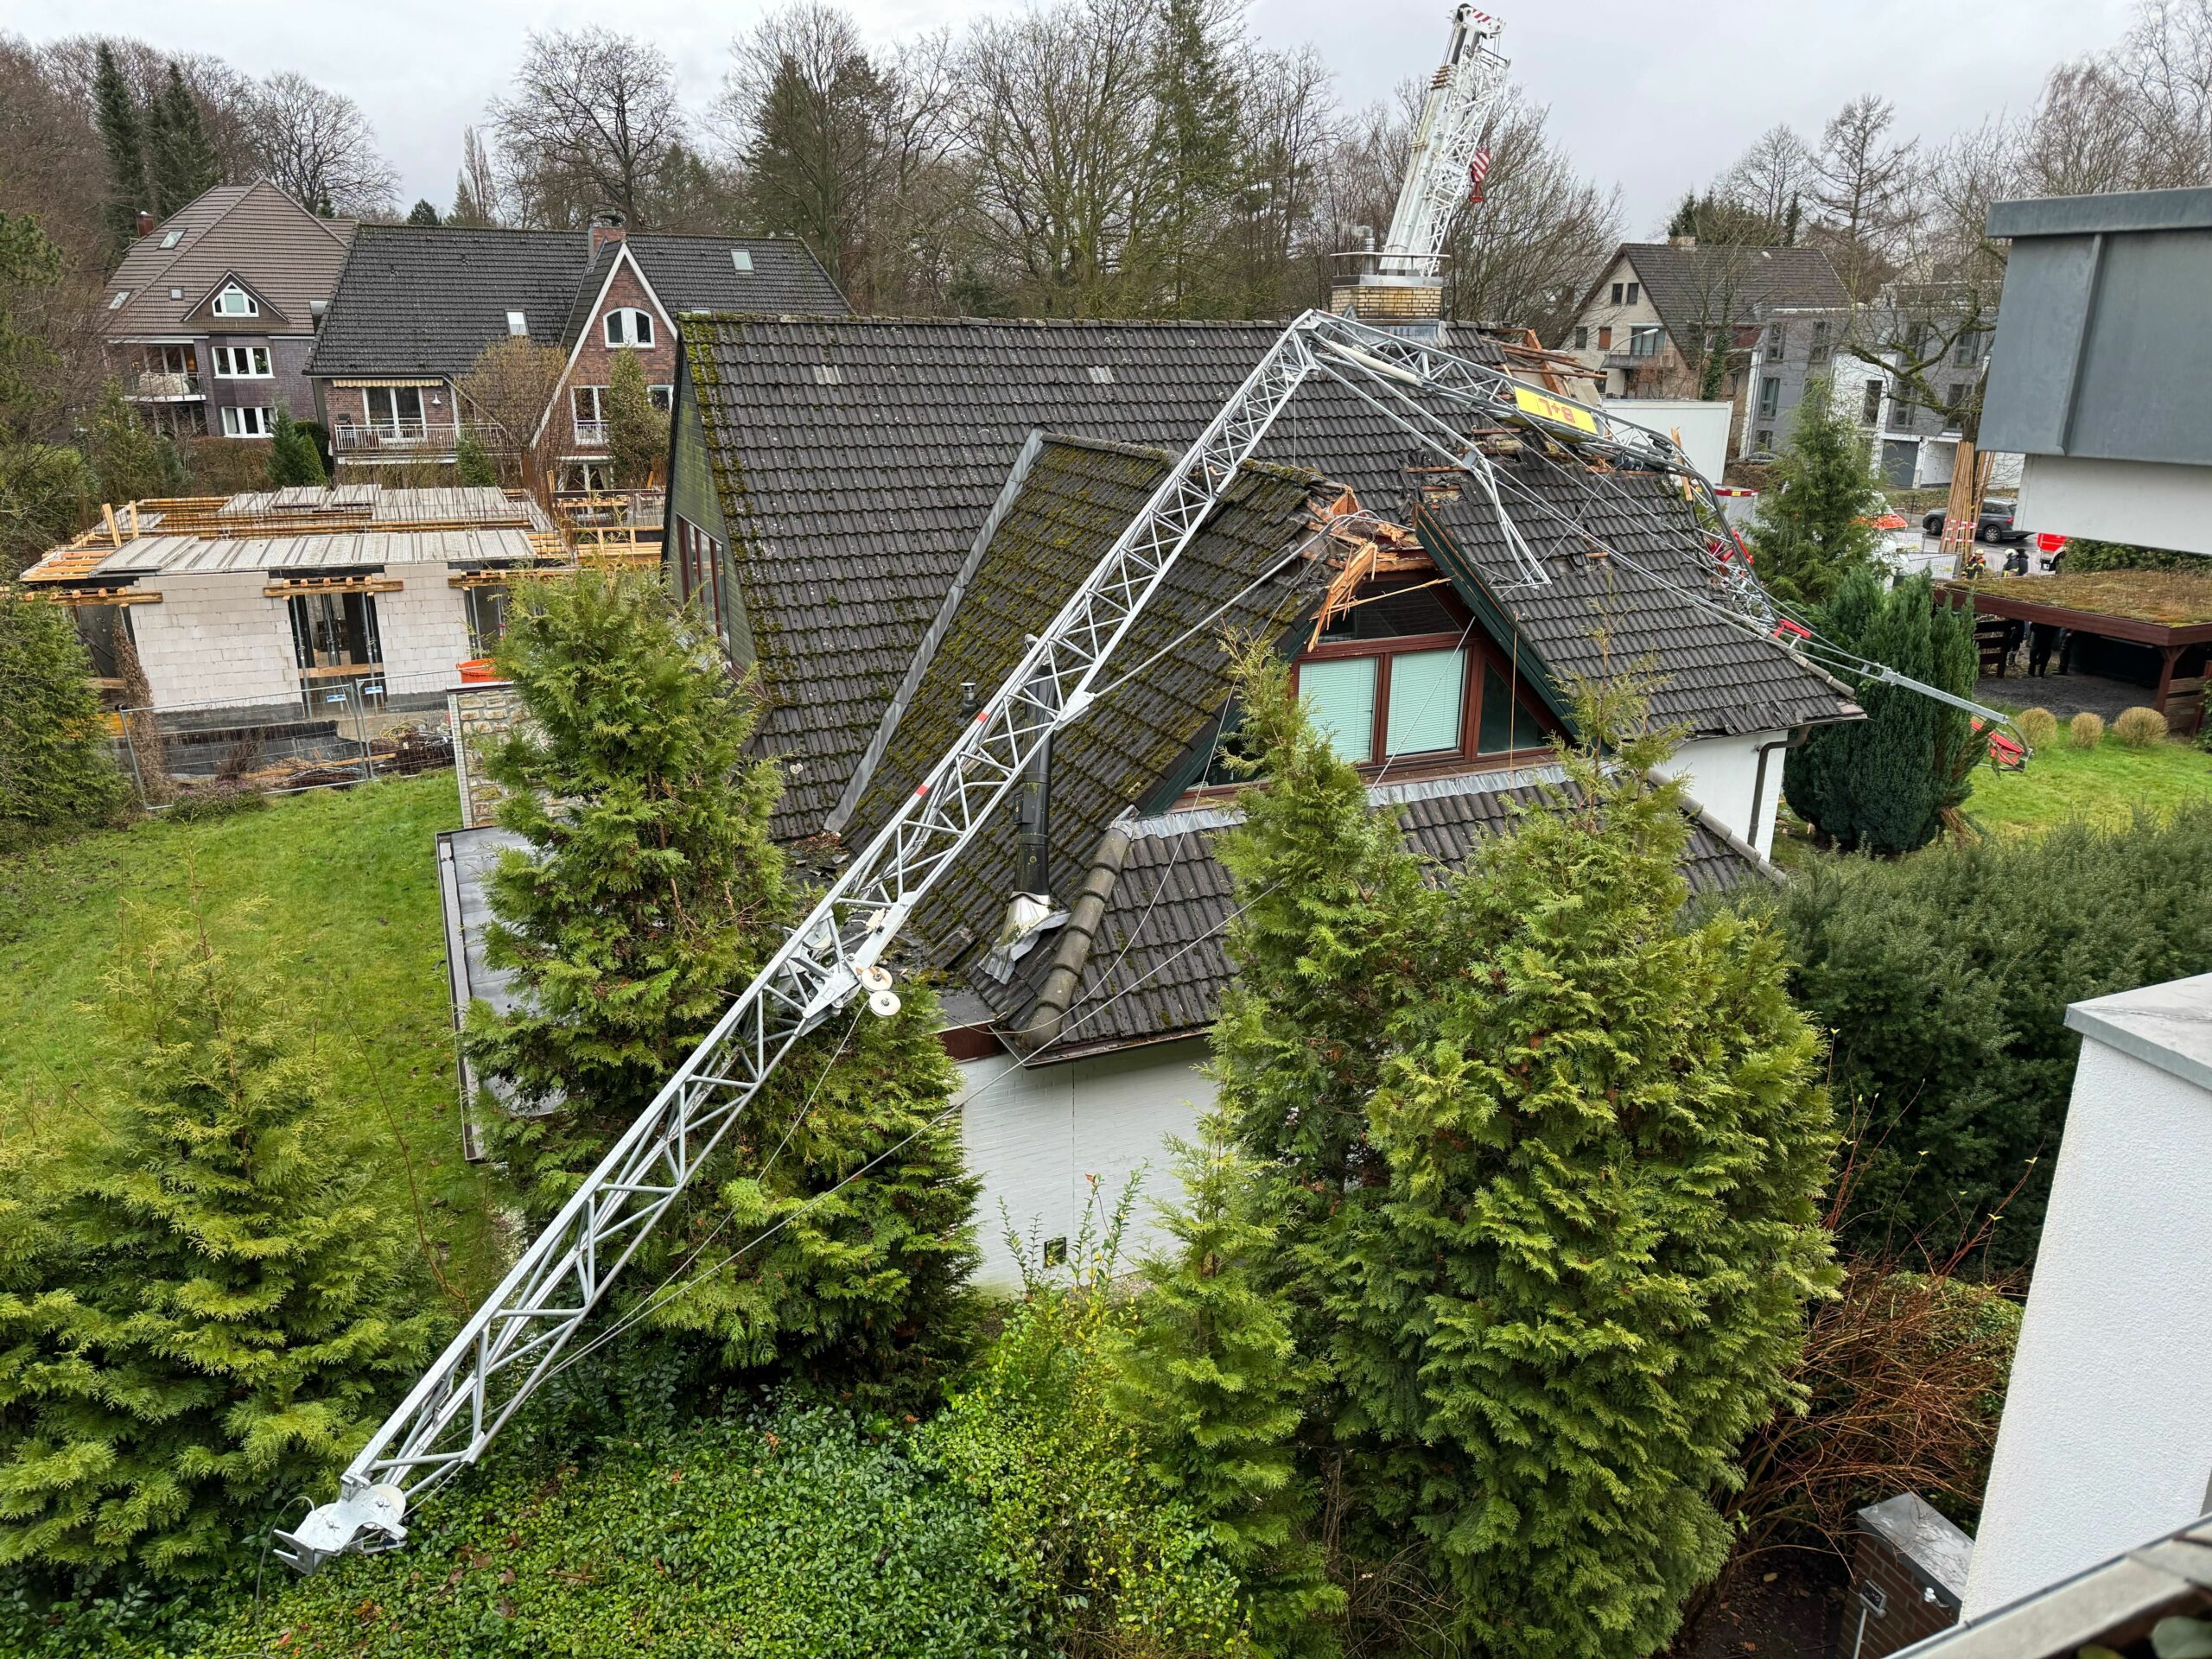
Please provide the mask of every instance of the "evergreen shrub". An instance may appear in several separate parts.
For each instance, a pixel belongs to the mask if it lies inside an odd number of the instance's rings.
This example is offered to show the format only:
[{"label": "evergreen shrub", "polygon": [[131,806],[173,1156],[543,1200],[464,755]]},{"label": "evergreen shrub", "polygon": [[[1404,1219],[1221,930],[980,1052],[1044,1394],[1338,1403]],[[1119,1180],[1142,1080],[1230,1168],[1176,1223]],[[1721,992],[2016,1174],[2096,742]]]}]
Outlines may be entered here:
[{"label": "evergreen shrub", "polygon": [[87,683],[92,664],[66,607],[28,596],[16,587],[0,582],[0,848],[65,834],[111,820],[122,806],[124,792],[97,695]]},{"label": "evergreen shrub", "polygon": [[1900,1254],[1916,1243],[1939,1257],[2001,1214],[1977,1268],[2002,1273],[2031,1263],[2072,1084],[2079,1039],[2063,1025],[2069,1002],[2201,972],[2212,959],[2212,805],[2196,804],[2111,832],[2066,823],[2041,836],[1943,844],[1898,862],[1821,859],[1799,870],[1775,903],[1793,957],[1792,991],[1831,1039],[1834,1088],[1859,1118],[1858,1199],[1845,1236],[1859,1250]]},{"label": "evergreen shrub", "polygon": [[2116,718],[2112,728],[2113,734],[2123,746],[2133,749],[2147,749],[2167,735],[2168,724],[2165,715],[2157,709],[2145,706],[2129,708]]},{"label": "evergreen shrub", "polygon": [[2092,711],[2084,710],[2075,715],[2068,723],[2068,741],[2070,747],[2082,750],[2095,749],[2101,742],[2105,734],[2105,723],[2101,716]]}]

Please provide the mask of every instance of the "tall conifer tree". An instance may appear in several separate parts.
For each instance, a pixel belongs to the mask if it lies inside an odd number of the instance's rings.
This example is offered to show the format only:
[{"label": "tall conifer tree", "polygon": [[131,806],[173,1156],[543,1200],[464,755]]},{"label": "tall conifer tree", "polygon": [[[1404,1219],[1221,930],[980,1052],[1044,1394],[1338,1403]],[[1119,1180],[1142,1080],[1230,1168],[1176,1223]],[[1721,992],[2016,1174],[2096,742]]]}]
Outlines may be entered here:
[{"label": "tall conifer tree", "polygon": [[238,973],[210,944],[204,925],[138,927],[108,982],[111,1019],[129,1046],[100,1131],[43,1171],[34,1192],[36,1264],[0,1297],[0,1560],[99,1573],[131,1565],[181,1577],[208,1573],[241,1555],[245,1540],[300,1491],[321,1487],[341,1468],[412,1377],[431,1337],[428,1319],[414,1312],[408,1241],[369,1191],[366,1167],[326,1090],[325,1064],[264,993],[281,976]]},{"label": "tall conifer tree", "polygon": [[107,162],[108,192],[105,212],[111,261],[119,261],[136,238],[137,213],[149,208],[145,125],[137,99],[110,47],[104,41],[97,48],[94,85],[95,121]]},{"label": "tall conifer tree", "polygon": [[1808,385],[1749,537],[1761,580],[1786,601],[1808,605],[1824,603],[1848,572],[1870,567],[1879,541],[1871,520],[1884,509],[1884,499],[1874,482],[1865,437],[1834,404],[1833,382],[1822,378]]},{"label": "tall conifer tree", "polygon": [[156,217],[168,218],[220,181],[220,167],[198,105],[176,63],[169,63],[164,86],[154,101],[149,124],[149,159]]},{"label": "tall conifer tree", "polygon": [[28,597],[17,588],[0,582],[0,845],[61,833],[100,822],[112,814],[121,801],[122,782],[111,757],[98,696],[88,684],[92,667],[66,607]]}]

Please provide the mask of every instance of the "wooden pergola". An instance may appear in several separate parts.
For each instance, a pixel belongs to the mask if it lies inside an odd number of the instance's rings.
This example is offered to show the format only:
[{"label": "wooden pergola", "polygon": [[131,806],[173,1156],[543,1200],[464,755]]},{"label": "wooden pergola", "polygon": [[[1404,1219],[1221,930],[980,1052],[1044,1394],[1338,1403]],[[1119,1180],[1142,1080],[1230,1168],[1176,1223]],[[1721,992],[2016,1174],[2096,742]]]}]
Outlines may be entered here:
[{"label": "wooden pergola", "polygon": [[2040,583],[2069,590],[2077,585],[2063,578],[2030,576],[1995,580],[1940,582],[1936,586],[1938,603],[1969,606],[1975,614],[2044,625],[2146,646],[2158,654],[2160,664],[2152,705],[2167,715],[2175,729],[2185,733],[2194,730],[2202,714],[2205,658],[2212,650],[2212,617],[2194,620],[2162,620],[2116,609],[2089,609],[2050,602],[2035,593]]}]

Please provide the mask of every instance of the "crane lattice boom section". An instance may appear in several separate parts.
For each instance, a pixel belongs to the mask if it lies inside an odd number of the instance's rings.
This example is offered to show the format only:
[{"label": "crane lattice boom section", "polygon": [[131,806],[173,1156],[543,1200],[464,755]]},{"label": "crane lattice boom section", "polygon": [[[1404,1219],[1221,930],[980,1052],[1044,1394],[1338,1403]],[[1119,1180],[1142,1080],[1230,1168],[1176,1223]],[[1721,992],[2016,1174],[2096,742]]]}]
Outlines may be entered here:
[{"label": "crane lattice boom section", "polygon": [[1414,136],[1408,168],[1377,264],[1379,275],[1428,282],[1439,277],[1443,247],[1452,219],[1478,182],[1484,132],[1503,95],[1509,63],[1489,47],[1503,28],[1501,21],[1464,3],[1455,10],[1450,48],[1426,95]]},{"label": "crane lattice boom section", "polygon": [[[1348,318],[1312,310],[1291,323],[919,785],[852,861],[521,1257],[346,1470],[339,1497],[278,1537],[282,1559],[305,1571],[342,1552],[391,1549],[405,1541],[405,1512],[478,1457],[543,1381],[648,1236],[798,1042],[864,992],[880,1014],[898,1010],[881,959],[906,919],[982,829],[1053,730],[1083,715],[1115,651],[1300,386],[1318,372],[1348,387],[1415,438],[1479,477],[1498,505],[1494,463],[1438,409],[1468,410],[1484,429],[1512,424],[1561,454],[1677,478],[1710,538],[1726,535],[1711,493],[1669,438],[1521,384],[1506,372]],[[1718,558],[1706,601],[1764,633],[1774,609],[1741,565]],[[1497,509],[1532,584],[1547,577],[1500,504]]]}]

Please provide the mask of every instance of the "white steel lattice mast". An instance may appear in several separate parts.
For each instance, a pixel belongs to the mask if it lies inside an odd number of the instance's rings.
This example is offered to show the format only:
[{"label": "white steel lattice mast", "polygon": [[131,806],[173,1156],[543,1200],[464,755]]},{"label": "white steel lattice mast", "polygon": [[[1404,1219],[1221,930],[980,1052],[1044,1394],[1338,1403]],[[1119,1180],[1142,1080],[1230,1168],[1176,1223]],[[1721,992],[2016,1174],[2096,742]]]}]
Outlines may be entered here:
[{"label": "white steel lattice mast", "polygon": [[1502,21],[1464,3],[1455,10],[1446,60],[1434,73],[1421,106],[1394,214],[1382,244],[1337,256],[1351,267],[1351,282],[1339,283],[1332,296],[1332,309],[1377,324],[1432,329],[1440,313],[1443,251],[1454,221],[1464,207],[1480,201],[1491,158],[1483,140],[1504,94],[1509,62],[1491,48],[1503,27]]},{"label": "white steel lattice mast", "polygon": [[[885,1017],[900,1006],[882,959],[906,919],[987,823],[1052,732],[1081,716],[1109,683],[1101,679],[1115,651],[1300,385],[1315,375],[1334,381],[1416,442],[1470,472],[1486,490],[1521,571],[1523,587],[1548,579],[1500,501],[1495,464],[1464,432],[1510,425],[1589,462],[1676,479],[1707,534],[1719,534],[1720,514],[1704,483],[1669,438],[1567,399],[1534,394],[1503,371],[1351,319],[1311,310],[1288,327],[920,784],[792,932],[402,1402],[342,1476],[340,1495],[276,1537],[283,1560],[309,1572],[339,1553],[388,1550],[404,1542],[409,1509],[476,1459],[543,1380],[651,1230],[695,1177],[794,1045],[861,995]],[[1758,634],[1772,632],[1773,607],[1743,571],[1717,569],[1693,597]]]}]

